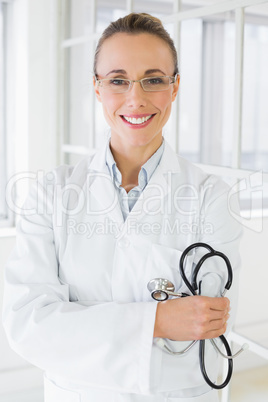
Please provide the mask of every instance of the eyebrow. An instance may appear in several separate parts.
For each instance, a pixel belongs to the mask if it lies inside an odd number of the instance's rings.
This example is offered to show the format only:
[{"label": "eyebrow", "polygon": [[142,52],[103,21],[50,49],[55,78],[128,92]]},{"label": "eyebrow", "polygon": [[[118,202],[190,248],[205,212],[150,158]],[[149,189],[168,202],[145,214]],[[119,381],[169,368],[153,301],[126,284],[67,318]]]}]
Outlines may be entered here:
[{"label": "eyebrow", "polygon": [[[118,74],[122,74],[126,75],[128,73],[125,70],[121,69],[116,69],[112,70],[105,75],[108,76],[110,74],[114,73]],[[162,70],[158,69],[150,69],[145,71],[145,75],[147,75],[155,73],[159,73],[159,71],[162,75],[166,75]]]},{"label": "eyebrow", "polygon": [[147,75],[160,72],[161,74],[166,75],[162,70],[158,69],[150,69],[145,71],[145,75]]},{"label": "eyebrow", "polygon": [[122,69],[115,69],[113,70],[112,70],[106,74],[106,76],[113,73],[122,74],[126,74],[126,71]]}]

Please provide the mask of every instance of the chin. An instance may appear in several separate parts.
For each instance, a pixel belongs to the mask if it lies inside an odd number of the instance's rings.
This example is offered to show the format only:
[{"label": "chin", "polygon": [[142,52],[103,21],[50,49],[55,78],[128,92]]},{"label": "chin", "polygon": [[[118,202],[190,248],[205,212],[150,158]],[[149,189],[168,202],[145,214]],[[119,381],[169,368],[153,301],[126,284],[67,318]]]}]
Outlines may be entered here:
[{"label": "chin", "polygon": [[131,135],[129,139],[129,144],[133,146],[148,146],[156,144],[159,142],[161,143],[162,135],[163,134],[154,135],[152,138],[152,136],[145,133],[144,134],[140,133],[135,133]]},{"label": "chin", "polygon": [[152,146],[153,147],[155,143],[154,141],[138,140],[137,141],[133,141],[129,142],[129,145],[133,147],[133,148],[136,147],[148,147]]}]

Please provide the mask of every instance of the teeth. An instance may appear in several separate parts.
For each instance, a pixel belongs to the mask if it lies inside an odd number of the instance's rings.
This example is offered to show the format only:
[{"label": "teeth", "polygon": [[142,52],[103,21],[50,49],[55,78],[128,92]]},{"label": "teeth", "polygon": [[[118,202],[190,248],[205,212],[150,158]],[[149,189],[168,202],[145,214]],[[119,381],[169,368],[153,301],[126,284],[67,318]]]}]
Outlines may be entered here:
[{"label": "teeth", "polygon": [[153,115],[150,115],[145,117],[139,118],[132,118],[124,116],[123,116],[125,120],[132,124],[137,124],[135,125],[141,124],[149,120],[152,116]]}]

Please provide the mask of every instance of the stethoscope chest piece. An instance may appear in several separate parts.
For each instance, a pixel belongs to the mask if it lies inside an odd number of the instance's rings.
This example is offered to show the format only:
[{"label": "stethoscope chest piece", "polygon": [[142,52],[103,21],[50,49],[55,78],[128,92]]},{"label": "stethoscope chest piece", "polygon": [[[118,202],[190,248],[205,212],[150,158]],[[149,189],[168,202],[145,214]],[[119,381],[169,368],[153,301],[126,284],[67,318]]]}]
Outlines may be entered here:
[{"label": "stethoscope chest piece", "polygon": [[175,287],[173,283],[166,279],[160,278],[155,278],[150,281],[147,285],[147,287],[150,292],[153,299],[157,301],[164,301],[168,299],[171,291],[171,293],[173,293],[175,289]]}]

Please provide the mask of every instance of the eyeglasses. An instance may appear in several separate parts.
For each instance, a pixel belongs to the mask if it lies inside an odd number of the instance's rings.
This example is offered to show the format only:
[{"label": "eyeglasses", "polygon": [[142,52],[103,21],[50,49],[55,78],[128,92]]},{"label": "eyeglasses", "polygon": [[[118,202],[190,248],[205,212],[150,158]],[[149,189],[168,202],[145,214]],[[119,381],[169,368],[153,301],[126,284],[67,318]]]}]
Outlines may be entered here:
[{"label": "eyeglasses", "polygon": [[132,87],[134,82],[139,82],[141,85],[144,91],[148,92],[152,92],[163,91],[168,90],[170,84],[172,84],[176,81],[177,73],[174,77],[170,76],[164,76],[144,78],[140,80],[133,80],[118,78],[99,79],[95,77],[98,86],[102,87],[106,91],[112,93],[124,93],[129,91]]}]

